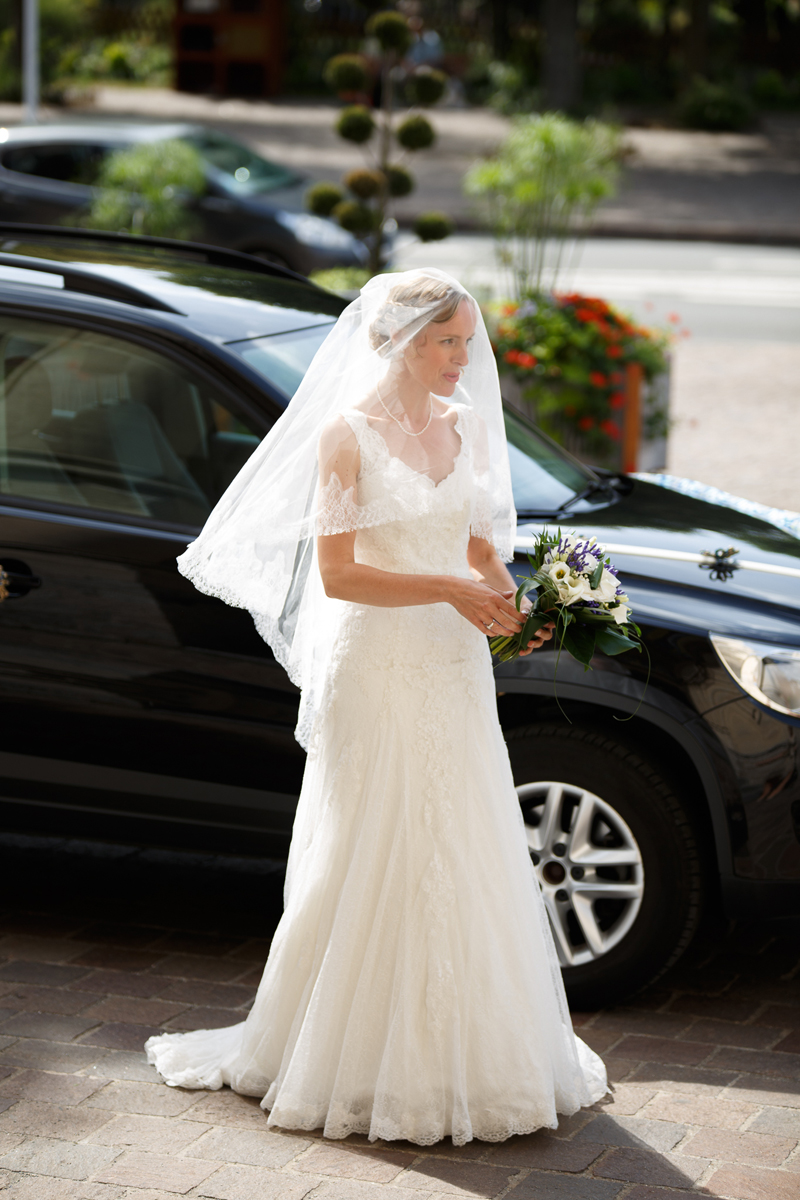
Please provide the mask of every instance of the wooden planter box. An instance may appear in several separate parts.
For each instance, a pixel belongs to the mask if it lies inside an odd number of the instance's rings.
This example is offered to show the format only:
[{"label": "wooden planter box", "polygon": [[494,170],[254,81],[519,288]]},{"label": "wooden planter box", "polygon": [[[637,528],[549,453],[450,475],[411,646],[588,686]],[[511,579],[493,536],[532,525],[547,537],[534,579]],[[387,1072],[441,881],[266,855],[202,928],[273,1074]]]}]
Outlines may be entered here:
[{"label": "wooden planter box", "polygon": [[[649,383],[644,380],[642,369],[637,363],[625,367],[624,389],[626,400],[625,407],[616,415],[623,432],[618,443],[610,443],[606,455],[600,455],[570,421],[565,419],[561,432],[554,435],[557,441],[579,460],[587,464],[621,472],[656,471],[666,468],[667,452],[667,435],[649,437],[646,432],[648,412],[661,410],[669,416],[670,380],[669,369]],[[501,373],[500,381],[503,398],[513,407],[537,424],[536,402],[523,398],[523,386],[517,378],[509,373]]]}]

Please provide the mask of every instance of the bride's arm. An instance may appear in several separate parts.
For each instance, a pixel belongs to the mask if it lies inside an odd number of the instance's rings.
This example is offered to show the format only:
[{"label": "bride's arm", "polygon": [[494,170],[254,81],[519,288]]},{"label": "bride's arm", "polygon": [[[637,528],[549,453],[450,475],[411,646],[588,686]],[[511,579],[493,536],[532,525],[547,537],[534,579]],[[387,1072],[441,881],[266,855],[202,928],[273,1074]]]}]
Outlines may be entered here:
[{"label": "bride's arm", "polygon": [[[355,535],[353,531],[329,535],[319,535],[317,539],[318,564],[326,594],[332,598],[382,607],[403,607],[447,602],[484,634],[492,622],[494,633],[516,633],[523,622],[514,605],[489,583],[443,575],[417,575],[388,572],[354,561]],[[322,431],[320,442],[320,478],[323,488],[335,471],[344,492],[356,486],[359,461],[358,443],[342,418],[338,418]],[[504,581],[502,590],[508,590],[510,585]]]}]

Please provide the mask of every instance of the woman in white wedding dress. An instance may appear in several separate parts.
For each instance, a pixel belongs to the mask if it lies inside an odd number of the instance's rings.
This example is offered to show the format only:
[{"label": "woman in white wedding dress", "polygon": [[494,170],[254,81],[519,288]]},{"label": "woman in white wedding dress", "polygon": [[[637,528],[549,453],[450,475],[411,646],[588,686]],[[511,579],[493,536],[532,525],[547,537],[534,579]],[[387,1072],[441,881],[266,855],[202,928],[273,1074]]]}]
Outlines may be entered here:
[{"label": "woman in white wedding dress", "polygon": [[501,558],[511,558],[515,525],[496,368],[477,305],[459,285],[439,271],[419,271],[373,279],[343,315],[318,354],[290,407],[219,504],[200,537],[180,560],[181,568],[203,590],[246,608],[303,692],[298,736],[309,751],[288,863],[285,907],[248,1020],[232,1028],[157,1036],[147,1042],[148,1057],[171,1086],[221,1088],[260,1097],[271,1125],[343,1138],[353,1132],[429,1145],[450,1134],[456,1144],[529,1132],[600,1098],[607,1091],[604,1064],[572,1031],[553,942],[529,854],[496,704],[487,634],[518,629],[511,577]]}]

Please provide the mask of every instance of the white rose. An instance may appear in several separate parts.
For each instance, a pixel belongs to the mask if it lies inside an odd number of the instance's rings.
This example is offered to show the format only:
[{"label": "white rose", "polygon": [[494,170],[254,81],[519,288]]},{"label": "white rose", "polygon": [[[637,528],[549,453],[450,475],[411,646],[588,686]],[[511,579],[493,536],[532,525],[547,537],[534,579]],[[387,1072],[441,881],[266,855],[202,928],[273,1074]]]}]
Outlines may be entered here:
[{"label": "white rose", "polygon": [[616,623],[621,625],[627,622],[631,609],[626,605],[622,603],[610,610]]}]

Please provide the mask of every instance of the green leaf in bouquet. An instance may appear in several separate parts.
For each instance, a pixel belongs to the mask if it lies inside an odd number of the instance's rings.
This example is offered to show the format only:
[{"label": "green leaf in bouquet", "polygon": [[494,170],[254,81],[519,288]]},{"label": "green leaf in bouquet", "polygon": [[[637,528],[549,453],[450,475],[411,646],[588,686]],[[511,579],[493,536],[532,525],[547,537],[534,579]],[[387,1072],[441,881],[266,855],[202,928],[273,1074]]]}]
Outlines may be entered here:
[{"label": "green leaf in bouquet", "polygon": [[563,647],[579,662],[588,670],[595,651],[595,646],[598,635],[597,631],[576,621],[565,631],[562,641]]},{"label": "green leaf in bouquet", "polygon": [[641,650],[640,643],[627,635],[620,627],[598,629],[596,633],[596,642],[597,648],[607,655],[614,656],[631,649]]},{"label": "green leaf in bouquet", "polygon": [[524,580],[518,588],[515,597],[515,604],[517,609],[521,611],[521,602],[524,596],[530,592],[537,589],[539,585],[535,577],[531,577]]},{"label": "green leaf in bouquet", "polygon": [[591,576],[589,581],[591,589],[596,589],[599,585],[602,578],[604,567],[603,563],[600,561]]}]

